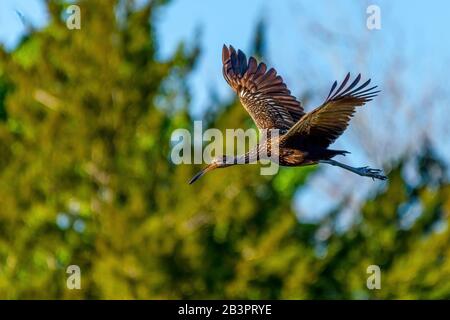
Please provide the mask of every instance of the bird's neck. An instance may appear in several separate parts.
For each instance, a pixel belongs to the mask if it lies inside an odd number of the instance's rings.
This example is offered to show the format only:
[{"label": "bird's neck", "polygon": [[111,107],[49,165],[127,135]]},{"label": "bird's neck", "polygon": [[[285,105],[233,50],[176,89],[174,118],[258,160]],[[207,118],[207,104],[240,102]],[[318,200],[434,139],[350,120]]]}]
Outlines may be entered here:
[{"label": "bird's neck", "polygon": [[229,166],[243,164],[247,164],[256,162],[257,158],[257,152],[252,150],[243,154],[235,156],[228,156],[227,159],[227,163],[223,165],[224,167]]}]

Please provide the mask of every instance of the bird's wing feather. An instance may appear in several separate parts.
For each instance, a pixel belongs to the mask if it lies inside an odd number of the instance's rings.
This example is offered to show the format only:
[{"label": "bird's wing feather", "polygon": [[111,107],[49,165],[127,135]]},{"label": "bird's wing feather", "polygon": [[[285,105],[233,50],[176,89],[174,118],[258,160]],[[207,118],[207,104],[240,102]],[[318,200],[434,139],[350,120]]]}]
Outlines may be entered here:
[{"label": "bird's wing feather", "polygon": [[224,44],[222,53],[223,71],[224,78],[238,95],[241,102],[256,124],[261,129],[279,129],[286,132],[293,124],[305,114],[300,102],[292,95],[283,80],[273,68],[267,71],[267,67],[263,62],[258,64],[255,58],[251,57],[247,60],[245,54],[240,50],[236,51],[231,45],[228,49]]},{"label": "bird's wing feather", "polygon": [[379,91],[375,91],[377,85],[366,89],[370,82],[370,79],[357,87],[362,75],[358,75],[352,83],[346,87],[351,75],[348,74],[336,91],[337,82],[334,82],[329,94],[324,103],[319,107],[303,116],[295,125],[291,127],[285,137],[286,145],[294,145],[298,147],[321,147],[326,148],[338,138],[346,129],[350,120],[354,113],[356,107],[361,106],[370,101],[376,96]]}]

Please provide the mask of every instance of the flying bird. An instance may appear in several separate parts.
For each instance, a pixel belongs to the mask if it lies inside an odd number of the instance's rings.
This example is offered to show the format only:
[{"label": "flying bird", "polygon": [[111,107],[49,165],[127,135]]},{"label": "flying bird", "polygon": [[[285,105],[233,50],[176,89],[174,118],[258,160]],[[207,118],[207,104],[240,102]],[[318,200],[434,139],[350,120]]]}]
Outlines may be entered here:
[{"label": "flying bird", "polygon": [[[265,62],[258,63],[254,57],[247,58],[241,50],[236,51],[232,46],[228,47],[224,45],[222,51],[223,73],[224,78],[238,96],[242,105],[252,118],[259,130],[279,129],[278,141],[279,149],[277,156],[280,166],[302,166],[322,163],[340,167],[362,176],[383,180],[387,179],[380,170],[367,167],[353,167],[332,159],[338,155],[346,155],[348,151],[327,148],[345,131],[357,107],[363,106],[374,98],[380,91],[374,86],[369,87],[370,79],[360,84],[361,77],[360,73],[351,83],[349,72],[339,86],[337,81],[334,82],[326,99],[320,106],[310,112],[305,112],[301,103],[291,93],[282,79],[272,67],[268,71]],[[271,156],[272,138],[268,137],[244,154],[236,156],[227,155],[214,158],[212,162],[194,176],[189,183],[193,183],[207,172],[217,168],[221,168],[244,163],[252,163],[258,160],[264,151]]]}]

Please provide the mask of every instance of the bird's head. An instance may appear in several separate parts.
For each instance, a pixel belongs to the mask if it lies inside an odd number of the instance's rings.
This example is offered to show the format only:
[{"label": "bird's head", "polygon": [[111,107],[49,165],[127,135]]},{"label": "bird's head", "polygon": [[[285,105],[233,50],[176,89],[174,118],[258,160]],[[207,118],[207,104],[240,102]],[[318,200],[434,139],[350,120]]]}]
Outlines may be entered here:
[{"label": "bird's head", "polygon": [[189,182],[189,184],[192,184],[206,173],[214,169],[219,168],[227,167],[232,165],[235,164],[234,157],[223,155],[224,156],[215,157],[211,162],[211,163],[197,173]]}]

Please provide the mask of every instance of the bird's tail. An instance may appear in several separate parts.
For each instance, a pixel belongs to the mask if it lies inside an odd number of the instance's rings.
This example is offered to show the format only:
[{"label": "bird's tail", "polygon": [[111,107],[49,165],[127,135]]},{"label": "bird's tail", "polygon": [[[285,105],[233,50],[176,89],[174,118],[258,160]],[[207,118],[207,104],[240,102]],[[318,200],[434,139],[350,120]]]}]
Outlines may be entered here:
[{"label": "bird's tail", "polygon": [[325,149],[325,154],[324,156],[328,159],[330,159],[338,155],[346,156],[344,155],[349,154],[350,154],[350,152],[342,150],[337,150],[327,149],[326,151]]}]

